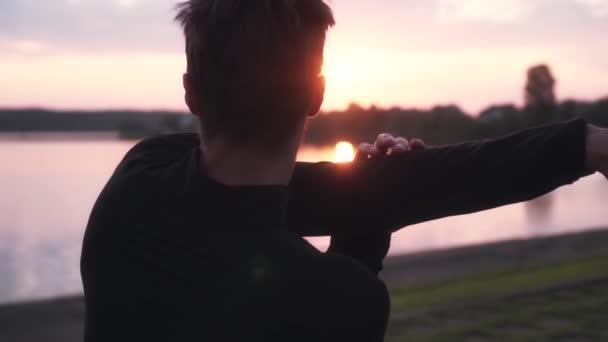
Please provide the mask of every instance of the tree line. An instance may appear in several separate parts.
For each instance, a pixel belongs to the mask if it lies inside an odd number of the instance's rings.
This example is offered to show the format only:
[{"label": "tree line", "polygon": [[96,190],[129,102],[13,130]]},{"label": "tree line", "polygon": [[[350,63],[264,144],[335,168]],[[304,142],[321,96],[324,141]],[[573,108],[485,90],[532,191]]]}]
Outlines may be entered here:
[{"label": "tree line", "polygon": [[[528,69],[528,80],[524,88],[525,104],[521,109],[512,104],[492,105],[476,116],[468,114],[455,105],[439,106],[426,110],[395,107],[387,108],[372,106],[365,108],[354,103],[344,110],[321,113],[318,117],[310,122],[306,143],[314,145],[328,145],[344,140],[356,143],[373,140],[379,132],[388,132],[409,137],[423,138],[428,144],[447,144],[480,139],[497,137],[532,126],[582,117],[597,125],[608,126],[608,97],[592,102],[569,100],[558,102],[554,94],[555,81],[548,66],[540,65]],[[118,132],[120,137],[126,139],[140,139],[155,135],[179,132],[196,132],[197,122],[193,116],[178,112],[160,111],[53,111],[42,109],[0,109],[0,132],[47,132],[51,131],[68,132]]]}]

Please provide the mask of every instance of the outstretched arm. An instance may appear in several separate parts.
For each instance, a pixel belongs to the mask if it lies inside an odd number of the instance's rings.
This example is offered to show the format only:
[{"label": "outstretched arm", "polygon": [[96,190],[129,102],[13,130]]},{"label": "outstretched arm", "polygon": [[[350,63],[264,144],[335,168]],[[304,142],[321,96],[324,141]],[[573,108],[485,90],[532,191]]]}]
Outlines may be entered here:
[{"label": "outstretched arm", "polygon": [[586,146],[588,125],[583,119],[566,123],[556,124],[531,129],[498,139],[412,151],[405,154],[358,161],[348,164],[318,163],[298,163],[292,180],[288,218],[291,229],[302,235],[311,236],[342,234],[366,234],[380,230],[393,231],[405,226],[448,216],[469,213],[536,198],[564,185],[572,183],[589,172],[587,167]]}]

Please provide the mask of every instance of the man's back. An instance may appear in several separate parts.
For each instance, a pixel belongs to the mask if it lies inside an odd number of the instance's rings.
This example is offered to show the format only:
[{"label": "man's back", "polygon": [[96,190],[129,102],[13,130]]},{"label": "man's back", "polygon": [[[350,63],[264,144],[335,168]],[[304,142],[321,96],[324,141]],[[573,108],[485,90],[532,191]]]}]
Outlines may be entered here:
[{"label": "man's back", "polygon": [[280,341],[382,341],[388,314],[388,297],[385,286],[370,272],[350,258],[320,253],[304,240],[286,229],[287,189],[283,186],[250,186],[228,187],[208,179],[199,165],[198,139],[193,135],[175,135],[148,140],[139,144],[125,158],[101,195],[91,216],[83,247],[82,271],[87,301],[87,324],[86,341],[131,340]]}]

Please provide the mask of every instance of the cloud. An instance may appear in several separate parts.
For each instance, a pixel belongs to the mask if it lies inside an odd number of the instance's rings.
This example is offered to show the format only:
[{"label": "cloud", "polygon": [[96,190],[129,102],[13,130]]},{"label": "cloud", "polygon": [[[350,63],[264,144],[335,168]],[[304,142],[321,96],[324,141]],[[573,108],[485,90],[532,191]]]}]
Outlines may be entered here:
[{"label": "cloud", "polygon": [[46,43],[38,41],[28,40],[17,40],[13,41],[7,42],[8,48],[18,52],[31,53],[36,53],[44,51],[48,47]]},{"label": "cloud", "polygon": [[592,15],[596,17],[607,17],[608,15],[608,0],[575,0],[575,3],[576,2],[587,7],[588,7],[591,12]]},{"label": "cloud", "polygon": [[139,1],[137,0],[117,0],[116,3],[121,7],[130,9],[135,7],[138,5]]},{"label": "cloud", "polygon": [[536,1],[532,0],[439,0],[436,15],[439,20],[444,21],[478,21],[501,22],[511,22],[526,18],[532,14],[536,6]]},{"label": "cloud", "polygon": [[37,54],[44,53],[50,50],[50,46],[46,42],[34,40],[12,39],[8,39],[0,37],[0,49],[3,53],[0,56],[10,54]]},{"label": "cloud", "polygon": [[36,0],[0,0],[0,40],[43,42],[59,50],[75,50],[95,53],[120,50],[169,52],[181,49],[182,41],[178,25],[173,22],[175,0]]},{"label": "cloud", "polygon": [[[0,54],[7,50],[16,53],[30,53],[38,51],[92,54],[120,52],[183,52],[183,40],[179,25],[173,22],[175,0],[0,0]],[[608,0],[377,0],[384,6],[376,6],[371,2],[346,0],[338,2],[334,0],[336,9],[342,7],[337,14],[344,13],[350,15],[339,23],[337,33],[344,27],[350,27],[340,39],[354,39],[353,32],[366,32],[366,37],[371,37],[377,32],[398,39],[411,32],[407,27],[426,24],[432,17],[441,22],[472,23],[476,25],[452,25],[447,33],[436,27],[429,28],[429,35],[476,36],[482,44],[503,44],[510,39],[518,43],[526,36],[529,42],[535,37],[557,34],[571,36],[584,36],[577,33],[583,32],[594,37],[604,32],[608,25],[596,20],[585,21],[593,15],[597,17],[608,16]],[[514,23],[507,32],[493,23]],[[570,27],[563,22],[572,22],[572,18],[579,24]],[[490,35],[503,39],[491,41],[486,38]],[[383,30],[376,26],[381,15]],[[356,17],[357,11],[365,14]]]},{"label": "cloud", "polygon": [[501,23],[514,22],[527,19],[533,15],[536,10],[560,7],[564,9],[571,5],[580,6],[594,17],[608,17],[608,0],[562,0],[558,1],[554,0],[438,0],[436,12],[436,17],[441,21],[449,21],[447,22],[462,21],[495,22]]}]

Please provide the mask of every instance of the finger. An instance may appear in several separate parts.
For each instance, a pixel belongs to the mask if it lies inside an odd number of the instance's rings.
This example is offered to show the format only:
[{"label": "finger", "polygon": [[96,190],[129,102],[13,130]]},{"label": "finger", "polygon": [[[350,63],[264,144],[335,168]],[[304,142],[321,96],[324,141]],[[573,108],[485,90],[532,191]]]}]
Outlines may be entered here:
[{"label": "finger", "polygon": [[367,143],[362,143],[358,146],[358,150],[357,148],[358,153],[370,154],[374,148],[375,147],[371,144]]},{"label": "finger", "polygon": [[396,138],[395,139],[395,145],[392,149],[392,153],[402,153],[406,152],[410,150],[410,142],[406,139],[403,137],[398,137]]},{"label": "finger", "polygon": [[387,150],[395,145],[395,141],[394,137],[390,134],[386,133],[383,133],[379,135],[378,136],[375,143],[376,148],[385,153]]},{"label": "finger", "polygon": [[377,155],[381,153],[380,152],[374,145],[367,143],[363,143],[359,145],[357,150],[356,159],[366,159]]},{"label": "finger", "polygon": [[396,138],[395,139],[396,145],[403,145],[408,151],[410,148],[410,142],[405,138],[401,136]]},{"label": "finger", "polygon": [[412,139],[410,143],[410,148],[413,150],[422,150],[427,148],[426,144],[420,139],[419,139],[415,138],[417,139]]},{"label": "finger", "polygon": [[407,146],[401,143],[399,143],[397,144],[391,148],[391,154],[403,154],[409,151],[409,146]]}]

